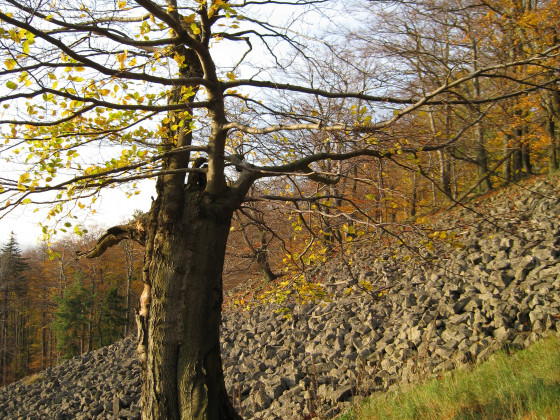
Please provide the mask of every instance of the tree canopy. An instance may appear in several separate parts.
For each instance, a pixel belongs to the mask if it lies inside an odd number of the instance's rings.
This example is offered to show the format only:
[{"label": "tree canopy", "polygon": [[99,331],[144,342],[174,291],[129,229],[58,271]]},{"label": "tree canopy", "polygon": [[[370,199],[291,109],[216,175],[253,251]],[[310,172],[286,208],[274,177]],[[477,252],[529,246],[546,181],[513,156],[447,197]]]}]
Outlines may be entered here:
[{"label": "tree canopy", "polygon": [[[555,2],[515,7],[513,3],[462,4],[375,2],[347,6],[357,15],[364,15],[368,8],[389,7],[384,16],[415,16],[410,22],[387,22],[387,30],[396,29],[382,41],[381,34],[364,25],[349,48],[323,43],[317,30],[314,38],[268,21],[267,8],[303,8],[298,21],[333,15],[332,7],[343,8],[336,1],[290,1],[267,6],[259,2],[201,2],[169,3],[112,1],[88,3],[78,2],[53,3],[5,1],[1,15],[3,108],[2,131],[5,141],[3,156],[14,162],[25,162],[25,169],[1,181],[4,213],[21,204],[48,202],[53,204],[49,217],[72,214],[73,207],[63,205],[70,200],[80,209],[103,188],[129,182],[131,195],[140,179],[163,175],[208,172],[207,192],[215,193],[224,189],[226,177],[235,189],[260,178],[292,174],[321,179],[315,162],[346,159],[362,155],[391,158],[396,144],[406,153],[443,147],[457,140],[462,130],[487,113],[488,104],[542,88],[552,89],[557,81],[555,27],[539,26],[539,21],[552,22]],[[374,134],[379,137],[408,114],[446,104],[462,104],[479,109],[438,142],[416,142],[409,137],[406,144],[384,136],[381,142],[371,141]],[[300,143],[295,131],[319,131],[326,140],[335,133],[345,136],[341,151],[329,151]],[[169,166],[165,162],[179,158],[202,157],[208,158],[208,170],[176,163]],[[438,12],[447,22],[429,21],[425,14]],[[445,28],[447,41],[429,38]],[[507,55],[498,50],[501,44],[509,43]],[[414,71],[425,81],[415,85]],[[235,167],[240,174],[228,173],[226,167]],[[310,31],[303,22],[295,28]],[[484,82],[484,89],[468,87]],[[384,74],[395,78],[386,84]],[[524,35],[508,37],[510,32]]]}]

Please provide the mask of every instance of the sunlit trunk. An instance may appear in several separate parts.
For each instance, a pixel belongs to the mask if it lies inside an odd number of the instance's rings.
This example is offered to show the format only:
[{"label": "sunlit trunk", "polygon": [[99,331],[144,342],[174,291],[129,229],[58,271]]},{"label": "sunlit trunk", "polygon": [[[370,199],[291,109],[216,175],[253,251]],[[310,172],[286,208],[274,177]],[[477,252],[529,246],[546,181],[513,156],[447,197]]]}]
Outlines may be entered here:
[{"label": "sunlit trunk", "polygon": [[141,338],[140,351],[143,369],[142,410],[144,419],[182,419],[197,420],[240,419],[229,400],[224,383],[220,352],[219,335],[222,301],[222,272],[226,245],[232,214],[229,210],[213,212],[212,203],[204,203],[202,191],[192,191],[186,188],[183,211],[173,224],[164,223],[165,208],[159,210],[159,224],[153,238],[153,247],[147,255],[151,257],[148,268],[150,282],[143,297],[146,312],[140,312],[139,317]]}]

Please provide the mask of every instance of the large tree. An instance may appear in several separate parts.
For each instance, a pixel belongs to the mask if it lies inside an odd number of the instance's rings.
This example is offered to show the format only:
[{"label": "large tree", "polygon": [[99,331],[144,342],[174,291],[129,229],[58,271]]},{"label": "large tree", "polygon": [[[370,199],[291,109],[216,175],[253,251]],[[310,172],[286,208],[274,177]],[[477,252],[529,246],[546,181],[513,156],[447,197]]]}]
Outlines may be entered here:
[{"label": "large tree", "polygon": [[[428,92],[405,94],[395,89],[399,81],[393,81],[391,96],[383,84],[365,88],[334,78],[321,78],[324,56],[341,61],[362,80],[367,71],[358,67],[361,60],[350,51],[343,53],[320,39],[316,23],[334,15],[340,25],[343,8],[333,13],[339,2],[324,0],[243,1],[169,0],[113,0],[49,2],[38,0],[1,0],[0,5],[0,53],[5,67],[0,73],[5,94],[0,100],[5,109],[0,123],[5,141],[2,151],[19,173],[1,180],[3,214],[22,204],[51,203],[50,220],[70,216],[59,229],[69,229],[75,212],[96,198],[102,189],[128,183],[132,195],[140,179],[156,178],[156,193],[149,213],[134,223],[110,228],[93,248],[80,254],[92,258],[124,239],[134,239],[145,246],[144,288],[137,317],[139,335],[138,350],[143,372],[142,411],[145,419],[217,419],[240,418],[231,405],[224,385],[219,340],[222,300],[222,272],[226,244],[233,212],[241,206],[253,185],[266,177],[290,177],[289,200],[321,200],[293,187],[299,182],[337,183],[341,177],[336,165],[319,165],[366,156],[381,160],[400,154],[416,154],[449,146],[477,119],[469,119],[444,141],[420,144],[392,136],[393,124],[426,106],[473,102],[482,105],[536,86],[530,84],[512,85],[512,90],[496,96],[467,98],[460,86],[476,77],[513,77],[504,69],[531,66],[538,70],[559,47],[549,45],[519,61],[490,64],[452,78],[443,76],[441,85]],[[322,149],[289,134],[295,131],[345,139],[344,147]],[[357,112],[323,113],[298,104],[310,104],[309,96],[317,101],[339,99],[349,109],[359,104]],[[299,19],[282,25],[283,10]],[[261,199],[286,199],[268,194]],[[545,86],[550,82],[542,77],[538,84]],[[305,19],[314,24],[306,30]],[[45,223],[45,236],[52,231]],[[320,169],[332,167],[334,174]],[[308,72],[304,79],[298,71]]]}]

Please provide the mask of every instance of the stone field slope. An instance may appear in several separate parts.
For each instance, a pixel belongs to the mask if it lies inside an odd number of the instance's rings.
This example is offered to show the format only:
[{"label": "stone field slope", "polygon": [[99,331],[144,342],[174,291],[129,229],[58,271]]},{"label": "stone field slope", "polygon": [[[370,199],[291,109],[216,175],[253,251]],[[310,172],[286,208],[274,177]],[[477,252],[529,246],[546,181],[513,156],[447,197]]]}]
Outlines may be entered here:
[{"label": "stone field slope", "polygon": [[[333,418],[359,396],[418,381],[486,358],[505,346],[524,348],[547,332],[560,330],[560,179],[539,177],[520,186],[501,190],[471,204],[474,212],[461,208],[431,218],[437,234],[428,236],[416,225],[403,234],[404,244],[382,248],[373,244],[361,244],[346,261],[336,258],[309,273],[310,277],[322,284],[334,299],[330,302],[300,305],[288,304],[293,318],[287,319],[273,306],[262,306],[246,311],[229,310],[224,313],[222,344],[226,383],[237,408],[245,418],[267,419]],[[135,359],[134,338],[130,337],[108,347],[80,356],[1,389],[0,394],[0,419],[80,419],[139,418],[139,366]],[[447,230],[453,224],[457,229]]]}]

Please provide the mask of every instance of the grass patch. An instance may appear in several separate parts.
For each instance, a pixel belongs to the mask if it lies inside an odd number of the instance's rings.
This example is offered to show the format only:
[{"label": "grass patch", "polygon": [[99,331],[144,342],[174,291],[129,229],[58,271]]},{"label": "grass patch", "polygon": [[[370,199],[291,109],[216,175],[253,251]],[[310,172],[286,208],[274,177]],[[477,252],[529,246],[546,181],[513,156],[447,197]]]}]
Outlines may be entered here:
[{"label": "grass patch", "polygon": [[495,419],[560,419],[560,336],[553,336],[537,342],[527,349],[508,355],[502,352],[471,370],[459,370],[441,379],[436,379],[402,390],[374,396],[362,406],[344,415],[343,420],[403,419],[450,419],[454,420]]}]

